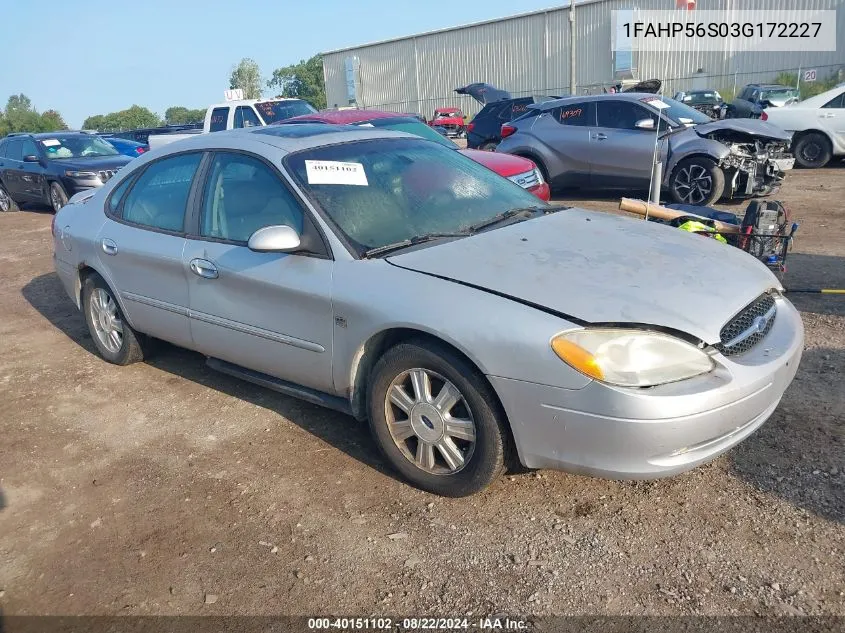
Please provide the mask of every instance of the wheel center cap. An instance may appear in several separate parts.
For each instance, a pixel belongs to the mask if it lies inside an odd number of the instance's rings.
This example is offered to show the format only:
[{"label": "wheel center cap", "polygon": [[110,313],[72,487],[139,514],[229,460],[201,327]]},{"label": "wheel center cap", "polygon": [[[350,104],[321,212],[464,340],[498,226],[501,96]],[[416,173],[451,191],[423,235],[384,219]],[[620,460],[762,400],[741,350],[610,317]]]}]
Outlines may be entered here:
[{"label": "wheel center cap", "polygon": [[439,441],[443,435],[445,428],[445,424],[440,413],[433,405],[426,403],[418,403],[411,409],[410,416],[411,426],[415,434],[421,439],[426,442],[433,443]]},{"label": "wheel center cap", "polygon": [[109,331],[112,326],[111,321],[111,317],[105,313],[100,313],[100,324],[104,330]]}]

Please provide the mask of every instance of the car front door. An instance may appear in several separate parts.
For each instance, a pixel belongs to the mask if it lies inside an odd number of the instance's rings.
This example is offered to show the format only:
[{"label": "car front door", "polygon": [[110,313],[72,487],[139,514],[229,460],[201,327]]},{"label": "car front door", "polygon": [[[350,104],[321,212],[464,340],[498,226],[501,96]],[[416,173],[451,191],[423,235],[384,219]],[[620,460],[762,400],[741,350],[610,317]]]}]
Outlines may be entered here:
[{"label": "car front door", "polygon": [[188,205],[195,195],[195,181],[203,156],[203,152],[191,152],[168,156],[148,164],[140,175],[128,177],[135,182],[121,182],[107,201],[107,218],[97,237],[96,247],[110,285],[120,296],[129,321],[140,332],[186,347],[192,347],[188,317],[188,273],[183,263],[185,244],[185,216]]},{"label": "car front door", "polygon": [[[614,97],[596,102],[597,116],[596,128],[591,129],[590,140],[589,158],[591,165],[591,183],[597,186],[630,187],[647,187],[650,182],[655,145],[656,126],[660,123],[660,133],[664,132],[667,124],[656,113],[640,104]],[[655,129],[641,129],[636,127],[637,121],[652,119]],[[658,142],[658,150],[662,149],[663,142]]]},{"label": "car front door", "polygon": [[40,149],[33,139],[29,138],[24,138],[22,152],[24,157],[30,157],[34,156],[38,158],[38,162],[21,162],[20,183],[22,194],[32,201],[43,202],[48,203],[49,199],[47,193],[44,156]]},{"label": "car front door", "polygon": [[334,324],[331,294],[333,262],[326,252],[314,254],[293,254],[277,252],[254,252],[246,245],[252,233],[265,226],[288,225],[301,234],[306,230],[315,229],[301,203],[287,186],[277,169],[255,155],[217,150],[212,156],[192,232],[188,237],[183,262],[189,271],[190,325],[195,349],[210,356],[319,391],[332,392],[332,341]]},{"label": "car front door", "polygon": [[23,139],[19,138],[12,138],[7,141],[6,152],[6,156],[2,160],[3,164],[3,175],[5,188],[11,197],[18,202],[26,200],[26,196],[22,180],[23,168]]},{"label": "car front door", "polygon": [[820,124],[835,140],[841,147],[845,147],[845,93],[844,91],[823,106],[819,111],[819,120]]}]

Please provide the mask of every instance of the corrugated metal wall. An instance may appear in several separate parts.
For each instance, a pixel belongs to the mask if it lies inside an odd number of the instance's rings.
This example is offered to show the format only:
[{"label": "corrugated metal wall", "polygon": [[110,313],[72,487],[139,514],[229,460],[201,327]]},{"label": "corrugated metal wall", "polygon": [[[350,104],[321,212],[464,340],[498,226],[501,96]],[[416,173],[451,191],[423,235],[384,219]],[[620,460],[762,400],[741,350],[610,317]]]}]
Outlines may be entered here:
[{"label": "corrugated metal wall", "polygon": [[[344,59],[356,55],[360,61],[360,106],[431,115],[435,107],[457,105],[470,115],[479,109],[474,99],[454,94],[454,88],[481,80],[520,94],[559,94],[568,92],[570,35],[567,7],[324,54],[324,69],[329,106],[347,104]],[[672,43],[673,51],[637,52],[638,78],[664,78],[667,94],[699,84],[726,90],[749,82],[772,80],[779,70],[816,67],[822,77],[837,65],[845,66],[845,0],[798,0],[787,4],[777,0],[698,0],[698,9],[837,9],[837,52],[770,52],[754,53],[708,52],[698,50],[695,39]],[[577,50],[576,57],[579,92],[613,81],[611,43],[612,11],[634,7],[642,10],[674,8],[673,0],[587,0],[576,5]]]}]

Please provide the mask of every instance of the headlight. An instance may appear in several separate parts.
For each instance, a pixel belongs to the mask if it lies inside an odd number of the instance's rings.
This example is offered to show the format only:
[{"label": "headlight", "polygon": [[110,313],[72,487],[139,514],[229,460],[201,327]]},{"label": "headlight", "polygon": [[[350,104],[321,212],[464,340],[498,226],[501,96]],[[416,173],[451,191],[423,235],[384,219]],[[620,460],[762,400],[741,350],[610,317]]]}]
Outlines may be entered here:
[{"label": "headlight", "polygon": [[559,334],[552,339],[551,348],[565,362],[582,373],[597,380],[619,386],[634,387],[647,387],[682,380],[711,371],[716,366],[711,358],[700,349],[684,341],[666,334],[642,330],[614,329],[582,329]]},{"label": "headlight", "polygon": [[90,179],[97,178],[97,173],[89,171],[81,171],[67,170],[64,174],[68,177],[75,178],[79,178]]}]

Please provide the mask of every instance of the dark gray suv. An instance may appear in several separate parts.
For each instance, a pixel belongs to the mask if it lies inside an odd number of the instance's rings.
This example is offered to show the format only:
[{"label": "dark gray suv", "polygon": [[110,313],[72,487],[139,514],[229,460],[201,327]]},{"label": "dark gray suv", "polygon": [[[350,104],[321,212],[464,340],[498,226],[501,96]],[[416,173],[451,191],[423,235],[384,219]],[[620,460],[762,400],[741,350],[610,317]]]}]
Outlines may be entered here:
[{"label": "dark gray suv", "polygon": [[34,134],[12,134],[0,140],[0,212],[15,211],[20,203],[36,203],[49,205],[55,212],[66,204],[69,198],[78,192],[100,187],[118,170],[133,159],[122,155],[111,145],[97,136],[80,132],[53,132]]}]

